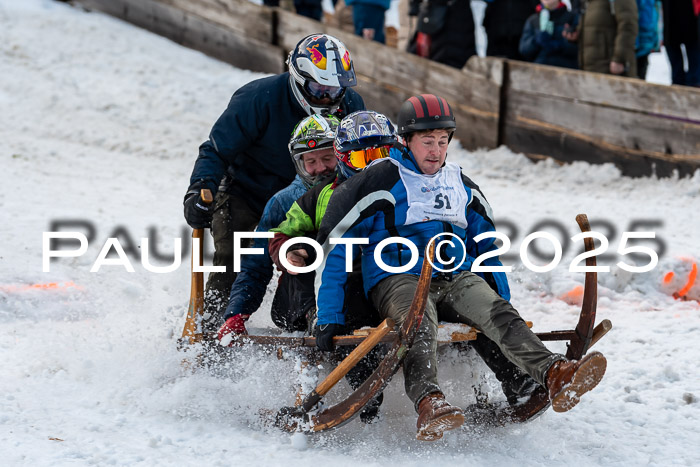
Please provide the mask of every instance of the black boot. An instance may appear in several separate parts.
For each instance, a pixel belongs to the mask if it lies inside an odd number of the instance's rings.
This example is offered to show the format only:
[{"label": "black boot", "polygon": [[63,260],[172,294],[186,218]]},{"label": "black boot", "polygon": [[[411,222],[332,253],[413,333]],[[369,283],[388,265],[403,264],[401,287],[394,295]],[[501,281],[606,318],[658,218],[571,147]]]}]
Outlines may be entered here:
[{"label": "black boot", "polygon": [[[360,360],[356,366],[350,370],[346,376],[347,381],[354,391],[358,388],[370,377],[381,361],[386,350],[381,345],[371,350],[364,358]],[[372,423],[378,416],[380,407],[383,401],[383,393],[381,393],[368,403],[360,413],[360,418],[363,423]]]},{"label": "black boot", "polygon": [[359,417],[362,422],[366,424],[369,424],[373,422],[378,418],[379,414],[379,409],[383,401],[383,393],[381,393],[370,401],[364,408],[360,413]]},{"label": "black boot", "polygon": [[534,379],[505,357],[498,345],[483,334],[478,334],[477,339],[471,343],[473,347],[486,364],[494,373],[501,385],[509,405],[514,406],[526,402],[539,385]]}]

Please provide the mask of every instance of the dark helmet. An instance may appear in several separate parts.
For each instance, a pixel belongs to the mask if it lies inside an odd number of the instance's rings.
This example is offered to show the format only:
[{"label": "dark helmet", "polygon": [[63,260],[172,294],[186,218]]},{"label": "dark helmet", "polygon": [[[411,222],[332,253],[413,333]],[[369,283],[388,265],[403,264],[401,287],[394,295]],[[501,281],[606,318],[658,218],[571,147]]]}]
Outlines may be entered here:
[{"label": "dark helmet", "polygon": [[[351,57],[345,46],[339,39],[327,34],[313,34],[302,39],[290,53],[287,62],[292,80],[292,90],[300,105],[310,114],[325,111],[333,112],[339,105],[345,93],[346,88],[355,86],[357,82]],[[320,105],[310,102],[313,98],[318,99],[329,98],[333,102],[328,105]]]},{"label": "dark helmet", "polygon": [[304,119],[298,123],[293,131],[288,147],[297,172],[307,186],[313,186],[318,180],[319,176],[313,176],[307,172],[302,159],[303,154],[310,152],[328,148],[333,148],[334,139],[340,122],[335,116],[331,115],[314,114]]},{"label": "dark helmet", "polygon": [[432,94],[424,94],[411,97],[404,102],[401,107],[398,116],[398,134],[402,136],[421,130],[444,129],[448,130],[450,134],[450,138],[456,126],[456,121],[449,105],[445,99]]},{"label": "dark helmet", "polygon": [[394,127],[385,115],[372,111],[363,110],[354,112],[344,118],[340,123],[334,142],[335,154],[339,161],[338,168],[339,173],[347,178],[362,170],[373,160],[388,157],[390,148],[397,140]]}]

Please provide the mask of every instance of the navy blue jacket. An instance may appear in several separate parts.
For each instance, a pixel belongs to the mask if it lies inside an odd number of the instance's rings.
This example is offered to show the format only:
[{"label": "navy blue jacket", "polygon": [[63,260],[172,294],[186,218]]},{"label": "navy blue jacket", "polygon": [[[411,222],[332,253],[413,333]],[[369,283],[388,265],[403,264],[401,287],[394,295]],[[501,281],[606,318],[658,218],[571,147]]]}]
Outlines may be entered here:
[{"label": "navy blue jacket", "polygon": [[[386,238],[396,236],[409,240],[417,247],[419,259],[407,274],[419,275],[426,245],[433,236],[447,232],[457,235],[462,241],[444,249],[445,256],[464,260],[455,273],[471,270],[474,260],[486,252],[495,250],[494,238],[485,239],[476,244],[473,239],[479,234],[495,230],[490,207],[476,184],[462,174],[456,165],[448,163],[434,176],[423,175],[421,193],[436,193],[435,177],[445,170],[458,171],[457,181],[462,187],[453,187],[463,191],[466,196],[463,215],[467,222],[466,228],[442,220],[425,218],[418,222],[409,221],[410,199],[417,198],[408,191],[403,171],[421,174],[412,155],[407,149],[392,148],[390,158],[374,162],[370,167],[346,181],[334,191],[322,221],[317,240],[324,248],[325,258],[317,272],[315,280],[319,325],[331,323],[345,324],[344,288],[347,278],[345,268],[346,256],[345,245],[331,243],[330,238],[369,238],[369,244],[362,247],[362,271],[364,288],[367,293],[384,278],[392,274],[379,267],[374,261],[374,253],[378,244]],[[394,242],[382,250],[381,259],[391,267],[407,266],[411,255],[407,247]],[[505,300],[510,300],[510,289],[504,272],[477,272]],[[484,266],[503,266],[496,256],[483,261]],[[355,246],[352,257],[357,257]]]},{"label": "navy blue jacket", "polygon": [[[277,192],[290,184],[296,174],[288,149],[288,142],[295,125],[307,115],[295,98],[290,87],[289,73],[285,73],[256,80],[245,85],[234,93],[227,108],[213,126],[208,140],[201,145],[190,180],[190,189],[208,188],[215,194],[222,179],[227,174],[222,189],[246,201],[255,212],[261,215],[266,202]],[[347,90],[337,116],[341,118],[350,113],[365,108],[362,97],[351,89]]]},{"label": "navy blue jacket", "polygon": [[390,8],[391,0],[345,0],[345,5],[361,4],[372,5],[380,7],[387,11]]},{"label": "navy blue jacket", "polygon": [[578,69],[578,47],[576,43],[570,42],[562,36],[565,25],[576,26],[578,19],[576,15],[568,10],[563,6],[550,11],[550,20],[553,24],[553,29],[551,33],[540,30],[540,20],[541,10],[529,17],[525,24],[520,41],[519,50],[524,59],[540,64]]}]

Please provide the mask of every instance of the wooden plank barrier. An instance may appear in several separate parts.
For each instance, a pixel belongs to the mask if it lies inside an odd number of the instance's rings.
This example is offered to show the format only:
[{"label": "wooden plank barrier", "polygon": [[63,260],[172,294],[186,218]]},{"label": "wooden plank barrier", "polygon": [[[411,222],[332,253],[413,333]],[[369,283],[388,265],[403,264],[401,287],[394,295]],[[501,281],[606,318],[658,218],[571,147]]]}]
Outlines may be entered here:
[{"label": "wooden plank barrier", "polygon": [[253,4],[245,0],[224,1],[212,0],[78,0],[84,7],[101,11],[168,38],[175,42],[241,68],[262,72],[279,73],[285,71],[284,58],[286,54],[272,43],[273,39],[274,12],[269,8]]},{"label": "wooden plank barrier", "polygon": [[669,176],[675,169],[682,175],[690,175],[700,167],[700,90],[688,87],[656,85],[639,80],[513,61],[508,61],[505,82],[506,103],[500,116],[502,123],[501,142],[513,150],[534,155],[548,156],[566,162],[582,160],[593,163],[613,162],[627,175],[644,176],[654,173],[660,176]]},{"label": "wooden plank barrier", "polygon": [[391,119],[395,119],[401,104],[410,96],[421,93],[433,93],[441,95],[449,101],[459,123],[456,136],[466,148],[473,149],[480,147],[496,148],[498,137],[498,117],[500,89],[500,82],[492,80],[480,73],[467,70],[459,70],[406,53],[397,50],[341,30],[286,11],[278,11],[277,34],[280,47],[289,51],[304,37],[312,32],[326,32],[340,38],[351,53],[358,78],[357,90],[363,97],[368,108],[384,113]]},{"label": "wooden plank barrier", "polygon": [[352,34],[281,9],[255,5],[246,0],[76,0],[85,7],[100,10],[241,68],[277,74],[285,70],[284,59],[300,38],[315,32],[326,32],[341,38],[351,52],[358,77],[358,90],[368,106],[394,119],[402,102],[416,93],[434,93],[445,97],[453,108],[458,124],[456,136],[466,149],[493,148],[503,144],[534,159],[550,157],[563,162],[586,161],[593,163],[613,162],[625,175],[642,176],[654,173],[664,177],[676,170],[682,175],[690,175],[700,167],[700,90],[677,86],[660,86],[636,80],[493,58],[472,57],[462,71],[357,37]]}]

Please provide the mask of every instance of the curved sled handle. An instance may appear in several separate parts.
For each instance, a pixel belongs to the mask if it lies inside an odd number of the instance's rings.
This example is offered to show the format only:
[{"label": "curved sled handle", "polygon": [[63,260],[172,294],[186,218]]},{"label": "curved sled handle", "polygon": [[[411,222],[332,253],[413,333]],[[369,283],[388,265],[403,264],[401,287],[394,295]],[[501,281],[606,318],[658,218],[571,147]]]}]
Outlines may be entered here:
[{"label": "curved sled handle", "polygon": [[429,294],[433,268],[428,258],[434,259],[435,249],[435,241],[426,248],[420,275],[414,296],[408,315],[399,331],[399,336],[388,350],[386,356],[368,379],[345,400],[312,416],[309,431],[317,432],[338,427],[349,421],[373,398],[385,388],[401,364],[406,354],[412,346],[414,339],[423,317]]},{"label": "curved sled handle", "polygon": [[[584,293],[581,311],[578,324],[575,329],[576,336],[571,341],[568,347],[566,357],[569,359],[580,359],[587,351],[591,344],[595,324],[597,304],[597,272],[588,270],[585,275],[584,289]],[[582,232],[587,232],[591,230],[587,216],[583,214],[576,215],[576,220]],[[594,247],[593,239],[589,237],[584,239],[584,243],[585,251],[592,251]],[[591,267],[596,266],[597,262],[595,256],[586,258],[586,266]]]},{"label": "curved sled handle", "polygon": [[333,370],[304,400],[301,405],[302,410],[306,412],[310,411],[329,390],[333,387],[365,356],[378,344],[382,341],[382,338],[394,328],[395,323],[391,318],[387,318],[372,332]]},{"label": "curved sled handle", "polygon": [[[194,253],[195,243],[193,240],[192,245],[192,256],[191,291],[189,305],[185,325],[183,329],[182,338],[190,344],[196,343],[202,341],[202,333],[197,331],[197,324],[203,314],[204,282],[203,272],[195,272],[194,269]],[[193,229],[192,238],[201,240],[198,242],[199,252],[199,268],[203,267],[203,243],[202,241],[204,229],[199,229]],[[205,204],[210,204],[214,201],[210,189],[202,189],[200,192],[200,197]]]}]

